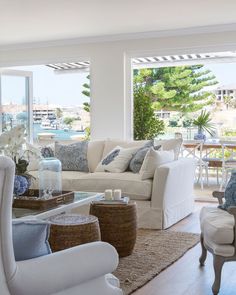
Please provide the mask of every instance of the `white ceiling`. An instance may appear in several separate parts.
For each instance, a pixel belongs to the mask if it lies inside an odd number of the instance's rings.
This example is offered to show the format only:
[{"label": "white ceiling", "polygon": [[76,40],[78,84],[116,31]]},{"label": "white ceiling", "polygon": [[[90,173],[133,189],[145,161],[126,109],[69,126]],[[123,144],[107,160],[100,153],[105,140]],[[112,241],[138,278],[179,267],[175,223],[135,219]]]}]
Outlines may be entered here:
[{"label": "white ceiling", "polygon": [[230,0],[144,0],[47,0],[0,0],[0,46],[15,44],[21,44],[35,42],[60,40],[89,37],[147,32],[216,25],[236,23],[236,0]]}]

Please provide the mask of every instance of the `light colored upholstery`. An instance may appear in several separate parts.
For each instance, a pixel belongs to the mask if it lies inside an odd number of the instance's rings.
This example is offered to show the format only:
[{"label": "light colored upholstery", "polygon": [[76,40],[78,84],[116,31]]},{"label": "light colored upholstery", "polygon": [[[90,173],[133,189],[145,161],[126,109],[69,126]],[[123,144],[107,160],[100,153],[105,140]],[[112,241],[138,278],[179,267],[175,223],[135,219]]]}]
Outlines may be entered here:
[{"label": "light colored upholstery", "polygon": [[210,248],[215,255],[219,255],[225,257],[230,257],[234,255],[235,249],[232,243],[234,242],[234,226],[235,224],[233,215],[221,209],[214,207],[203,207],[200,213],[200,223],[202,235],[203,235],[204,243],[208,248]]},{"label": "light colored upholstery", "polygon": [[[193,191],[195,163],[192,159],[181,159],[168,163],[157,168],[153,179],[141,180],[140,174],[135,174],[131,172],[118,173],[100,172],[94,172],[96,165],[101,161],[102,157],[111,151],[114,147],[118,146],[130,148],[131,147],[141,147],[148,141],[134,141],[109,140],[105,141],[96,141],[89,143],[88,150],[88,162],[91,173],[86,173],[74,171],[62,171],[62,184],[64,190],[75,190],[101,192],[108,188],[115,189],[121,189],[124,195],[129,196],[132,200],[137,200],[138,210],[138,226],[145,228],[163,229],[171,226],[191,213],[193,209]],[[166,143],[163,148],[167,150],[174,150],[174,142],[176,145],[176,140],[163,141],[161,143]],[[37,189],[37,180],[33,184]],[[32,173],[37,177],[37,172]]]},{"label": "light colored upholstery", "polygon": [[[131,172],[119,173],[114,173],[100,172],[88,173],[73,171],[62,171],[62,184],[63,190],[70,190],[72,189],[76,191],[104,192],[105,189],[121,189],[124,195],[126,195],[135,200],[151,200],[152,184],[152,179],[141,180],[140,175]],[[38,187],[37,171],[33,171],[32,175],[35,176],[34,187]]]},{"label": "light colored upholstery", "polygon": [[157,168],[154,175],[153,184],[151,203],[151,211],[161,212],[161,213],[158,219],[158,228],[167,228],[182,219],[188,215],[193,211],[194,205],[193,190],[193,186],[195,170],[195,162],[191,159],[182,159],[168,163],[167,163]]},{"label": "light colored upholstery", "polygon": [[97,172],[86,175],[80,177],[80,182],[76,185],[80,190],[85,191],[104,192],[105,189],[121,189],[123,194],[128,196],[132,199],[137,200],[150,200],[151,196],[152,188],[152,180],[150,179],[142,181],[139,174],[136,174],[131,172],[117,173]]},{"label": "light colored upholstery", "polygon": [[208,246],[208,247],[212,249],[212,250],[215,255],[219,255],[225,257],[230,257],[234,255],[235,249],[233,245],[227,244],[217,244],[212,241],[207,239],[207,235],[204,234],[203,236],[204,238],[204,244]]},{"label": "light colored upholstery", "polygon": [[203,207],[200,214],[200,219],[201,231],[204,233],[204,237],[206,237],[206,240],[211,241],[216,244],[232,244],[234,240],[234,219],[233,215],[229,214],[228,212],[218,208],[210,207]]},{"label": "light colored upholstery", "polygon": [[102,158],[103,158],[113,149],[117,146],[123,147],[124,148],[141,147],[147,142],[146,140],[136,141],[131,141],[113,140],[109,140],[109,139],[105,141],[104,149]]},{"label": "light colored upholstery", "polygon": [[88,152],[87,150],[88,162],[89,170],[90,172],[94,172],[97,166],[101,160],[103,155],[104,146],[105,142],[103,141],[90,141],[88,145]]},{"label": "light colored upholstery", "polygon": [[106,275],[114,271],[118,264],[118,255],[114,247],[104,242],[99,242],[91,243],[75,247],[48,255],[23,261],[16,262],[14,256],[12,238],[12,201],[14,177],[14,164],[12,160],[6,157],[0,156],[0,295],[51,295],[55,294],[59,295],[122,295],[123,293],[118,286],[118,282],[114,279],[116,283],[112,285],[112,280]]}]

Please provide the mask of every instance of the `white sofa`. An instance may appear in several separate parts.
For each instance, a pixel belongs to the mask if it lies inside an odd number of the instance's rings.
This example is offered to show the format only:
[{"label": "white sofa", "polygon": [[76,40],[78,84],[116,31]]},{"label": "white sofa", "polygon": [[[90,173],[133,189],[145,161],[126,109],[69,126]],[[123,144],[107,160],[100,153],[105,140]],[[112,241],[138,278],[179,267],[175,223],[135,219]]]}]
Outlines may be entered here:
[{"label": "white sofa", "polygon": [[[94,172],[101,159],[111,151],[115,146],[130,147],[143,146],[147,141],[133,141],[129,142],[114,140],[107,140],[103,141],[93,141],[89,142],[87,155],[88,159],[89,173],[73,171],[62,171],[62,182],[64,190],[86,191],[95,192],[104,192],[105,189],[121,189],[124,195],[126,195],[137,202],[138,210],[138,226],[143,228],[164,229],[169,227],[185,217],[192,212],[194,203],[193,194],[193,189],[195,166],[194,160],[188,159],[180,159],[163,165],[156,169],[155,174],[153,179],[141,180],[140,175],[129,171],[122,173]],[[171,145],[166,141],[161,141],[163,150],[171,149]],[[33,174],[37,176],[36,170]]]}]

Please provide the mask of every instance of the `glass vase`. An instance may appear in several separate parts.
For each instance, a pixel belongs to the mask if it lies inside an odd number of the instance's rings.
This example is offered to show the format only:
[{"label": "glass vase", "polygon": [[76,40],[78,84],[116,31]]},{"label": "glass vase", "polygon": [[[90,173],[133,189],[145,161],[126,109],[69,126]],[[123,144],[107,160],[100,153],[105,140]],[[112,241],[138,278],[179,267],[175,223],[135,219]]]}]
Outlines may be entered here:
[{"label": "glass vase", "polygon": [[57,158],[51,157],[49,158],[45,158],[40,161],[39,166],[39,197],[44,199],[48,199],[54,196],[60,195],[62,191],[61,169],[61,162]]}]

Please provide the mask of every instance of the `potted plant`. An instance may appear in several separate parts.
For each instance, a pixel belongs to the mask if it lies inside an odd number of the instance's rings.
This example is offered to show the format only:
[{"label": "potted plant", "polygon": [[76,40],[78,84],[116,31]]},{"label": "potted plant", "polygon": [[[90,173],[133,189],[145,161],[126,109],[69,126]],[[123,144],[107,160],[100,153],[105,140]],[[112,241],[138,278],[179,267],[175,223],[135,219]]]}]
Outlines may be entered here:
[{"label": "potted plant", "polygon": [[212,137],[213,136],[215,129],[214,125],[210,116],[210,112],[208,112],[205,110],[203,110],[199,116],[193,121],[193,126],[196,126],[198,129],[198,133],[194,135],[194,139],[197,140],[204,140],[206,139],[206,135],[203,133],[205,132],[209,133]]},{"label": "potted plant", "polygon": [[22,125],[20,125],[15,127],[10,130],[5,132],[0,135],[0,153],[11,158],[15,163],[15,173],[14,190],[14,194],[18,196],[22,194],[29,188],[31,181],[32,175],[29,174],[27,170],[30,155],[40,158],[41,156],[39,151],[35,147],[30,144],[26,142],[25,135],[25,127]]}]

